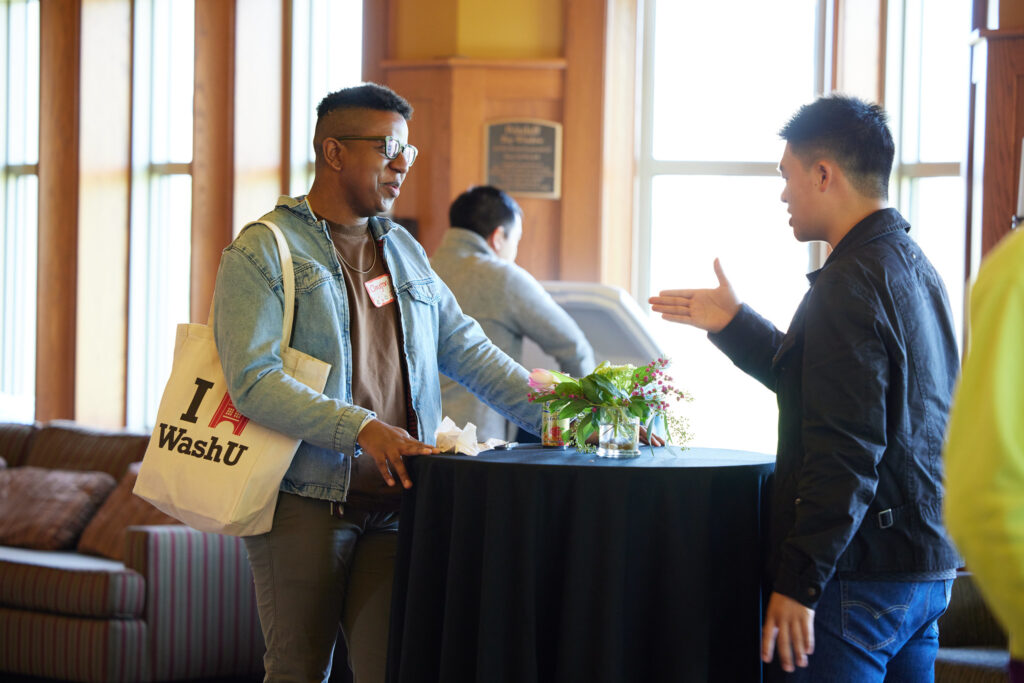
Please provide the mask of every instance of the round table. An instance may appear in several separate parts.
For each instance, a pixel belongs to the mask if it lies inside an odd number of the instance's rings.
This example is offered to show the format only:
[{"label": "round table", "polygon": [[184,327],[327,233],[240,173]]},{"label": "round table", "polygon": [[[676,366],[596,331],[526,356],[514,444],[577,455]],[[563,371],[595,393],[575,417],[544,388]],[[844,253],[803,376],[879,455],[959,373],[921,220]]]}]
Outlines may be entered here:
[{"label": "round table", "polygon": [[667,681],[760,681],[759,656],[767,481],[773,469],[774,456],[719,449],[642,448],[644,454],[634,460],[615,460],[532,445],[505,451],[487,451],[477,456],[445,455],[406,458],[415,486],[404,494],[393,598],[388,680],[393,683],[489,683]]}]

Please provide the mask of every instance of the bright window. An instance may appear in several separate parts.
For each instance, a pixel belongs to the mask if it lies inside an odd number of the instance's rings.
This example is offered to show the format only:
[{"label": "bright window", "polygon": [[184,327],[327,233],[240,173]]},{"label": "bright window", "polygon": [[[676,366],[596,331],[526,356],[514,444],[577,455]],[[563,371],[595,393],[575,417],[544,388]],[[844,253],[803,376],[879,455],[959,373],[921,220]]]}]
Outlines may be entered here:
[{"label": "bright window", "polygon": [[916,239],[945,282],[960,342],[962,335],[966,270],[965,259],[966,216],[965,211],[966,180],[961,177],[961,161],[967,149],[971,11],[971,0],[906,0],[890,7],[890,27],[887,102],[897,143],[897,157],[893,181],[894,196],[889,197],[912,224],[911,235]]},{"label": "bright window", "polygon": [[[815,265],[819,250],[794,240],[781,199],[783,183],[776,169],[784,147],[777,133],[799,106],[813,100],[822,89],[826,2],[822,0],[794,0],[784,3],[765,3],[758,0],[712,3],[695,0],[653,0],[646,7],[644,59],[642,150],[639,167],[641,193],[639,299],[663,289],[716,286],[712,263],[718,256],[740,297],[784,331],[808,286],[805,274]],[[696,398],[687,408],[697,445],[775,452],[777,416],[774,394],[734,367],[697,329],[656,320],[651,325],[671,358],[677,383]]]},{"label": "bright window", "polygon": [[292,10],[293,33],[291,113],[291,152],[290,193],[295,196],[305,194],[309,189],[313,180],[314,162],[312,142],[316,119],[316,107],[324,96],[333,91],[360,83],[362,63],[362,0],[294,0]]},{"label": "bright window", "polygon": [[38,223],[39,73],[40,33],[38,0],[7,0],[0,4],[0,61],[0,126],[4,133],[0,160],[2,167],[0,178],[0,277],[3,286],[0,301],[0,421],[30,422],[34,419],[35,407],[37,240]]},{"label": "bright window", "polygon": [[129,310],[127,424],[133,428],[152,428],[163,389],[170,372],[177,324],[189,320],[191,241],[193,94],[194,72],[194,3],[174,0],[136,0],[134,5],[131,238],[129,276]]}]

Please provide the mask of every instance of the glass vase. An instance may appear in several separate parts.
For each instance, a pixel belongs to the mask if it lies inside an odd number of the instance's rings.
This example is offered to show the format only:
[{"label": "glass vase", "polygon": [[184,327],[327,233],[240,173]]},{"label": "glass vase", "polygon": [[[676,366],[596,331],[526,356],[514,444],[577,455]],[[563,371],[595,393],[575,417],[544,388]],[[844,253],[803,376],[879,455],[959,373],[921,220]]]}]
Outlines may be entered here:
[{"label": "glass vase", "polygon": [[640,425],[639,418],[631,415],[624,410],[602,410],[598,419],[598,447],[596,453],[598,457],[627,459],[636,457],[640,455],[639,445]]}]

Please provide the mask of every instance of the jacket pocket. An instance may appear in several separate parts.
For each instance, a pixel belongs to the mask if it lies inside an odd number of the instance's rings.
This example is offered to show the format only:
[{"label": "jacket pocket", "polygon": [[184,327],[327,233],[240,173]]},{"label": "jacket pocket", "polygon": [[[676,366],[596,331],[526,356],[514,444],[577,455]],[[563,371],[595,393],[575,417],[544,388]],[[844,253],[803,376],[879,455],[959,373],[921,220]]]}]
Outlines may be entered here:
[{"label": "jacket pocket", "polygon": [[326,268],[318,263],[310,261],[293,263],[296,293],[303,294],[312,291],[325,284],[334,280],[334,275]]},{"label": "jacket pocket", "polygon": [[440,287],[435,279],[420,280],[408,282],[401,286],[399,290],[399,294],[404,294],[415,301],[429,305],[435,305],[440,299]]}]

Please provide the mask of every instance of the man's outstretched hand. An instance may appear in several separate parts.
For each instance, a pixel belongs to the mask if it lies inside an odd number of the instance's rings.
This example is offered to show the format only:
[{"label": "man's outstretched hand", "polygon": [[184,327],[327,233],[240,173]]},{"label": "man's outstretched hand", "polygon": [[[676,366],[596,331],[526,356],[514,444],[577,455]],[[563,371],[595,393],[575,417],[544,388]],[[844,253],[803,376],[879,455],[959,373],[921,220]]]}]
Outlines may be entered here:
[{"label": "man's outstretched hand", "polygon": [[394,473],[400,479],[404,488],[411,488],[412,484],[401,457],[440,453],[439,449],[412,438],[406,430],[386,424],[374,418],[360,431],[357,441],[364,453],[372,457],[388,486],[395,486]]},{"label": "man's outstretched hand", "polygon": [[714,289],[690,289],[664,290],[648,299],[653,311],[661,313],[664,320],[686,324],[714,333],[720,332],[733,319],[740,308],[740,302],[724,273],[719,261],[715,258],[714,269],[720,286]]}]

